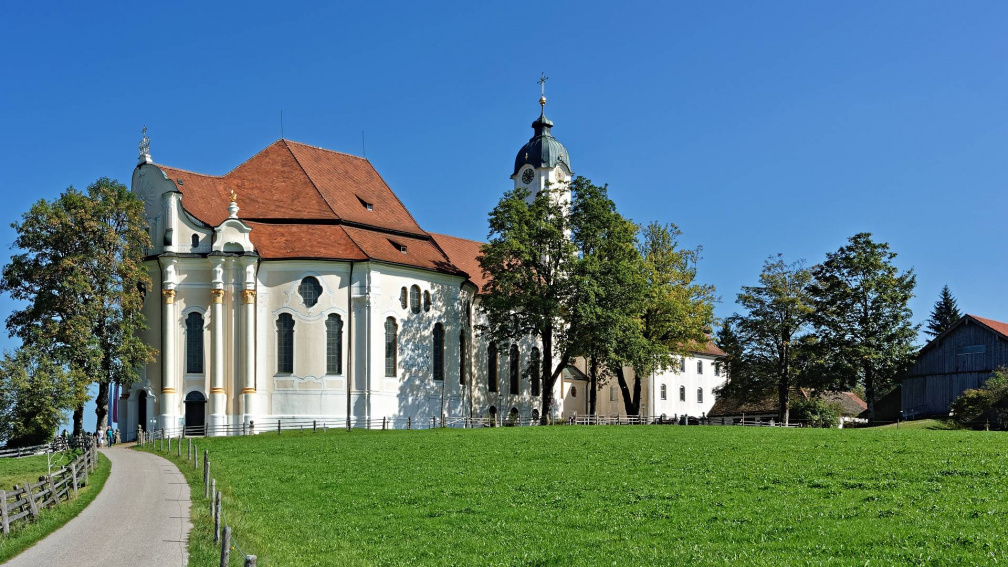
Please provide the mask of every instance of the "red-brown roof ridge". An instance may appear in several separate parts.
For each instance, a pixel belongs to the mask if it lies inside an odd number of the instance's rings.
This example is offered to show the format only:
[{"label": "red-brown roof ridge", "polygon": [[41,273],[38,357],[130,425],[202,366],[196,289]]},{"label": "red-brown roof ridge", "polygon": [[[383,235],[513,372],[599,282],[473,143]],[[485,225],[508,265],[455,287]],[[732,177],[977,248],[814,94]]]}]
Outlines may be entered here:
[{"label": "red-brown roof ridge", "polygon": [[1008,338],[1008,323],[998,321],[970,314],[966,315],[980,322],[989,327],[993,330]]}]

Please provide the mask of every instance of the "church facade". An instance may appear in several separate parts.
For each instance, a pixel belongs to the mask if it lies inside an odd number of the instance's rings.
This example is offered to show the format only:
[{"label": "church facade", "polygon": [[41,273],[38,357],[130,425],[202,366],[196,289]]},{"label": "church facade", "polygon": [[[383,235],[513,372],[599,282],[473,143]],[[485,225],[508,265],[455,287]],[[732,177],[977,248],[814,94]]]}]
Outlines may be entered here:
[{"label": "church facade", "polygon": [[[119,403],[120,426],[132,437],[139,427],[177,434],[183,429],[222,435],[259,422],[258,431],[280,418],[349,421],[354,427],[405,427],[406,419],[482,418],[538,420],[542,395],[554,395],[554,420],[584,413],[587,383],[575,366],[567,370],[551,392],[542,392],[528,375],[541,362],[538,345],[529,340],[503,345],[490,344],[477,332],[479,291],[485,283],[478,262],[480,242],[424,231],[367,159],[281,139],[222,176],[205,175],[153,162],[145,134],[130,189],[143,200],[152,243],[146,261],[153,285],[143,300],[148,326],[142,339],[159,350],[158,358],[143,368],[141,381],[122,393]],[[566,187],[573,174],[566,149],[552,135],[543,97],[533,136],[518,152],[511,177],[515,186],[529,187],[533,194],[547,186]],[[649,414],[666,414],[656,393],[662,378],[644,381]]]}]

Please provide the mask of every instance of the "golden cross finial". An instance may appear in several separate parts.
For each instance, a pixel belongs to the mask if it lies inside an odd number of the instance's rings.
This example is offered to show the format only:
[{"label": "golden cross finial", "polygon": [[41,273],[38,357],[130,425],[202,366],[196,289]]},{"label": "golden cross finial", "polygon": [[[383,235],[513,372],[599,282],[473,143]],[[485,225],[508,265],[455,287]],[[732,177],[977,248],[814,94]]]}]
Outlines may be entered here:
[{"label": "golden cross finial", "polygon": [[542,73],[540,79],[536,82],[541,85],[541,95],[544,96],[545,82],[550,78],[544,74],[546,73]]}]

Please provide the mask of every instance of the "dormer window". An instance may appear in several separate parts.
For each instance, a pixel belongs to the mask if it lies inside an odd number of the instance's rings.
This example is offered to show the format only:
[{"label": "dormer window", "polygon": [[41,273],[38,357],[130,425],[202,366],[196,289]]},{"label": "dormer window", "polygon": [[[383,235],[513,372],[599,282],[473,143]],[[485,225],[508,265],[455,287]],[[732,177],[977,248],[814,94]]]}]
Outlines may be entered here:
[{"label": "dormer window", "polygon": [[388,239],[391,245],[404,254],[407,253],[407,247],[406,245],[391,239]]},{"label": "dormer window", "polygon": [[371,211],[372,211],[374,207],[373,203],[371,203],[365,200],[359,196],[357,196],[358,199],[361,204],[366,210]]}]

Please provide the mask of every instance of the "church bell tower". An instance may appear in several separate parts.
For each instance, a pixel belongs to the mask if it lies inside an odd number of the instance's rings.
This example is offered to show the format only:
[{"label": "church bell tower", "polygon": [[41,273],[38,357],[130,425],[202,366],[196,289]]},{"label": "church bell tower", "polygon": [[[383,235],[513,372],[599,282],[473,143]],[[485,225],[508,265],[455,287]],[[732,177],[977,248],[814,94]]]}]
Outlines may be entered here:
[{"label": "church bell tower", "polygon": [[534,199],[538,193],[548,187],[562,189],[561,200],[570,203],[569,184],[573,174],[571,169],[569,155],[566,148],[550,133],[554,123],[545,116],[546,98],[544,92],[547,78],[544,74],[538,82],[541,86],[541,97],[539,101],[541,108],[540,117],[531,124],[535,134],[519,151],[516,157],[512,177],[515,188],[524,187],[530,190],[529,200]]}]

